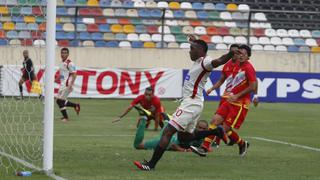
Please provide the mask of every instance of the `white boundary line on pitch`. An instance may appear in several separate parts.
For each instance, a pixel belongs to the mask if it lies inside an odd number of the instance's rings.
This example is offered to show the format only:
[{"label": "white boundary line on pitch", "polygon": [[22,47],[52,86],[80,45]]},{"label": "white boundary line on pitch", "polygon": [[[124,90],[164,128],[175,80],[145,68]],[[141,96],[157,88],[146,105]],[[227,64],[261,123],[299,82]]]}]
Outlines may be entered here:
[{"label": "white boundary line on pitch", "polygon": [[246,137],[248,138],[262,141],[275,143],[279,144],[288,145],[290,146],[299,148],[313,151],[320,152],[320,149],[318,148],[302,145],[292,143],[276,140],[270,139],[259,137]]},{"label": "white boundary line on pitch", "polygon": [[[42,169],[30,163],[26,162],[26,161],[11,155],[5,152],[0,151],[0,155],[4,156],[13,160],[29,168],[34,169],[38,171],[42,171]],[[66,180],[65,178],[58,176],[53,173],[46,173],[44,174],[56,180]]]}]

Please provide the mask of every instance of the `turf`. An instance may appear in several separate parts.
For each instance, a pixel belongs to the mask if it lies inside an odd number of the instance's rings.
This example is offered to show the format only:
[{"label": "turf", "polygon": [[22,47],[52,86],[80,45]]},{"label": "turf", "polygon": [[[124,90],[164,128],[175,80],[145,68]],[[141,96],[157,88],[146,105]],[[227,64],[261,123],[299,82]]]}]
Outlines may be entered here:
[{"label": "turf", "polygon": [[[133,141],[137,117],[137,113],[133,110],[130,114],[119,123],[112,124],[111,121],[127,107],[129,100],[119,100],[73,99],[73,101],[80,102],[83,108],[79,117],[73,111],[69,110],[71,122],[67,123],[60,122],[60,114],[56,108],[55,117],[54,164],[54,170],[58,175],[68,179],[113,179],[200,179],[291,179],[320,179],[320,152],[300,148],[286,145],[252,139],[251,137],[259,137],[288,142],[313,147],[320,148],[319,134],[320,122],[320,104],[293,104],[261,103],[258,108],[251,108],[246,120],[240,131],[240,135],[250,142],[251,146],[246,157],[242,158],[238,156],[238,146],[228,147],[223,145],[205,158],[201,158],[191,153],[166,152],[154,172],[139,172],[132,162],[136,160],[150,159],[153,151],[137,150],[133,149]],[[202,119],[210,120],[217,107],[217,102],[206,102]],[[178,104],[172,101],[163,101],[168,112],[173,112]],[[159,133],[152,130],[153,123],[151,129],[146,132],[146,139],[155,136]],[[48,179],[44,175],[36,174],[26,179]],[[10,179],[17,179],[13,176],[6,176]]]}]

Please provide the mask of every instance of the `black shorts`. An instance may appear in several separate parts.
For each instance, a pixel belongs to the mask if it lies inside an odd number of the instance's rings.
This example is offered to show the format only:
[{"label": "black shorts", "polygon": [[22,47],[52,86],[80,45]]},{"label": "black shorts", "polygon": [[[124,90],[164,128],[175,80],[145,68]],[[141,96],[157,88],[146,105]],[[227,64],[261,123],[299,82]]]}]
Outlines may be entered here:
[{"label": "black shorts", "polygon": [[32,72],[29,73],[25,72],[24,74],[23,72],[22,79],[25,81],[29,81],[27,80],[31,81],[35,80],[35,74]]}]

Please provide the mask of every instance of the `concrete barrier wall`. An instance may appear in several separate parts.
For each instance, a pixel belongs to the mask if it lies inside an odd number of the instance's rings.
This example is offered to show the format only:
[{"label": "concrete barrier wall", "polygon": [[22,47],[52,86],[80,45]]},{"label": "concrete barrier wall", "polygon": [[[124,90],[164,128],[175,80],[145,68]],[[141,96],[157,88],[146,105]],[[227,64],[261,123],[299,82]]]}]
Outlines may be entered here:
[{"label": "concrete barrier wall", "polygon": [[[184,69],[188,69],[192,63],[189,57],[188,49],[176,49],[130,49],[108,48],[89,48],[70,48],[70,59],[74,61],[78,66],[96,68],[108,67],[127,68],[144,68],[163,67]],[[257,71],[288,72],[309,72],[320,73],[320,54],[298,53],[270,52],[253,52],[251,60]],[[28,49],[35,65],[45,65],[45,49],[41,48],[27,47],[29,48],[17,47],[0,47],[0,65],[11,64],[21,64],[23,59],[22,54],[23,49]],[[212,57],[217,58],[227,51],[209,51],[208,54]],[[56,63],[58,63],[60,59],[60,49],[57,48],[57,58]]]}]

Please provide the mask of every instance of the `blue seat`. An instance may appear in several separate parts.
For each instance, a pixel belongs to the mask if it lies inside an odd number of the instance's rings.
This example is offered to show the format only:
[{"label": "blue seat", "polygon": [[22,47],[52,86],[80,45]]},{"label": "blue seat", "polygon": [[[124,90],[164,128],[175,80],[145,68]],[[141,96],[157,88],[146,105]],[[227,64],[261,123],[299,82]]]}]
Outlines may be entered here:
[{"label": "blue seat", "polygon": [[209,43],[208,45],[208,49],[211,50],[215,50],[216,48],[215,49],[215,44]]},{"label": "blue seat", "polygon": [[117,33],[115,36],[116,40],[120,41],[124,41],[127,40],[127,35],[123,33]]},{"label": "blue seat", "polygon": [[103,38],[103,34],[101,33],[92,33],[91,35],[91,39],[94,40],[102,40]]},{"label": "blue seat", "polygon": [[218,3],[215,5],[215,9],[218,10],[226,10],[226,5],[223,3]]},{"label": "blue seat", "polygon": [[117,41],[109,41],[106,43],[106,47],[119,47],[119,42]]},{"label": "blue seat", "polygon": [[300,46],[299,48],[299,52],[311,52],[311,51],[310,47],[306,46]]},{"label": "blue seat", "polygon": [[31,37],[31,35],[30,31],[21,31],[18,33],[18,37],[21,39],[30,39]]},{"label": "blue seat", "polygon": [[8,41],[3,39],[0,39],[0,46],[4,46],[8,45]]},{"label": "blue seat", "polygon": [[40,4],[43,6],[47,5],[47,0],[41,0]]},{"label": "blue seat", "polygon": [[102,32],[111,32],[110,27],[110,25],[108,24],[100,24],[99,27],[99,31]]},{"label": "blue seat", "polygon": [[56,32],[56,39],[58,40],[62,40],[67,39],[67,36],[65,32]]},{"label": "blue seat", "polygon": [[16,23],[15,28],[17,30],[28,30],[28,27],[26,23]]},{"label": "blue seat", "polygon": [[111,3],[110,0],[100,0],[99,4],[101,8],[102,7],[109,7]]},{"label": "blue seat", "polygon": [[90,33],[86,32],[80,32],[79,37],[80,40],[91,40],[91,36]]},{"label": "blue seat", "polygon": [[298,52],[299,51],[299,47],[295,46],[288,46],[288,49],[287,47],[288,52]]},{"label": "blue seat", "polygon": [[151,15],[150,11],[147,9],[139,9],[138,12],[139,17],[150,17]]},{"label": "blue seat", "polygon": [[184,11],[180,10],[176,10],[174,11],[173,12],[173,16],[176,18],[184,18],[185,16],[185,15]]},{"label": "blue seat", "polygon": [[[161,42],[157,42],[156,44],[156,48],[162,48],[162,43]],[[169,45],[165,42],[163,42],[163,48],[167,48],[168,46]]]},{"label": "blue seat", "polygon": [[24,20],[23,16],[13,16],[12,18],[12,22],[16,22],[16,23],[20,22],[24,22]]},{"label": "blue seat", "polygon": [[137,25],[136,28],[136,33],[140,33],[138,34],[143,33],[147,33],[147,29],[146,26],[142,25]]},{"label": "blue seat", "polygon": [[122,17],[127,16],[126,10],[124,9],[116,9],[115,12],[115,16],[119,16]]},{"label": "blue seat", "polygon": [[80,45],[80,41],[78,40],[74,40],[69,42],[69,46],[74,47],[78,47]]},{"label": "blue seat", "polygon": [[107,23],[110,24],[119,24],[119,23],[118,19],[107,19]]},{"label": "blue seat", "polygon": [[301,38],[295,38],[294,40],[294,44],[298,46],[304,46],[305,44],[305,40]]},{"label": "blue seat", "polygon": [[247,22],[236,22],[236,27],[241,28],[247,28],[248,26]]},{"label": "blue seat", "polygon": [[68,15],[68,12],[66,8],[62,7],[58,7],[56,12],[58,16],[59,15]]},{"label": "blue seat", "polygon": [[134,3],[130,0],[127,0],[123,1],[122,7],[124,7],[129,8],[134,7]]},{"label": "blue seat", "polygon": [[63,25],[61,24],[56,24],[56,31],[63,31]]},{"label": "blue seat", "polygon": [[30,23],[27,25],[28,27],[27,26],[28,30],[34,31],[38,31],[39,29],[38,24],[36,23]]},{"label": "blue seat", "polygon": [[76,35],[77,34],[73,32],[69,32],[67,33],[66,34],[66,38],[64,39],[72,40],[76,38],[75,34]]},{"label": "blue seat", "polygon": [[75,0],[64,0],[64,5],[67,6],[75,6],[76,4]]},{"label": "blue seat", "polygon": [[95,47],[107,47],[107,43],[104,41],[100,40],[95,42]]},{"label": "blue seat", "polygon": [[202,10],[203,8],[203,4],[199,2],[194,2],[193,4],[192,2],[192,7],[193,9]]},{"label": "blue seat", "polygon": [[32,13],[32,8],[30,7],[23,7],[20,9],[20,13],[24,15],[31,15]]},{"label": "blue seat", "polygon": [[312,33],[312,37],[316,38],[320,38],[320,30],[313,30]]},{"label": "blue seat", "polygon": [[203,19],[208,19],[208,13],[205,11],[198,11],[197,13],[197,17]]},{"label": "blue seat", "polygon": [[150,13],[151,17],[155,17],[159,18],[162,17],[162,11],[158,9],[153,9],[155,10],[151,10]]},{"label": "blue seat", "polygon": [[17,39],[18,37],[18,32],[16,31],[8,31],[6,35],[8,37],[6,38],[13,39]]},{"label": "blue seat", "polygon": [[143,42],[139,41],[134,41],[131,43],[131,47],[134,48],[142,48],[143,46]]}]

